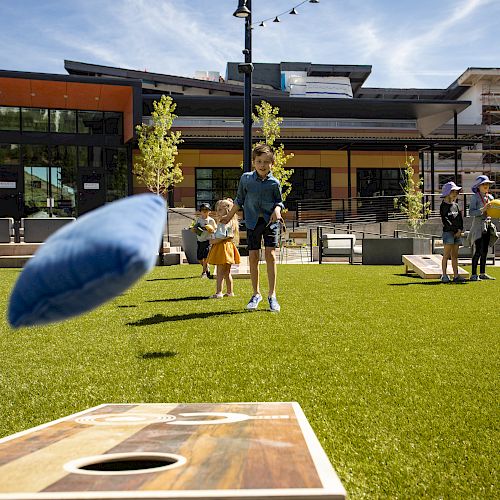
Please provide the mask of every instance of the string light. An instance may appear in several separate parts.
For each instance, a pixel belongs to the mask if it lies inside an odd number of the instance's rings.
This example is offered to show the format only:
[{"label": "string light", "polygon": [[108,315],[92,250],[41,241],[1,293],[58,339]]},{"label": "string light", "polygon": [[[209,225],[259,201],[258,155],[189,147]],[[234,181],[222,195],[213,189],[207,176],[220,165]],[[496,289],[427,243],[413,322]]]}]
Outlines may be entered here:
[{"label": "string light", "polygon": [[252,24],[251,26],[252,28],[255,26],[264,27],[266,26],[265,22],[271,21],[277,23],[281,22],[279,17],[287,14],[294,15],[298,15],[297,8],[306,3],[318,4],[321,0],[303,0],[303,1],[292,7],[292,10],[288,9],[285,11],[278,14],[278,15],[267,18]]}]

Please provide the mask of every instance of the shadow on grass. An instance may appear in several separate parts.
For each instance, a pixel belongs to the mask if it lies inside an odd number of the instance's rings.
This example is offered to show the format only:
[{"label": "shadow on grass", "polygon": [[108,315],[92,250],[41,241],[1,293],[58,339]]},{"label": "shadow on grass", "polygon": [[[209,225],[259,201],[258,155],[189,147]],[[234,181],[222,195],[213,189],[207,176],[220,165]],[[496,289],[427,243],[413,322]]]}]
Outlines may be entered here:
[{"label": "shadow on grass", "polygon": [[139,358],[147,360],[151,359],[155,359],[168,358],[174,357],[178,354],[177,352],[169,351],[161,351],[157,352],[149,352],[138,355]]},{"label": "shadow on grass", "polygon": [[179,280],[194,279],[198,279],[199,277],[200,276],[193,277],[195,276],[192,276],[188,277],[180,277],[162,278],[157,278],[147,279],[146,281],[150,282],[155,281],[164,281]]},{"label": "shadow on grass", "polygon": [[152,303],[157,302],[175,302],[188,301],[205,300],[209,299],[209,297],[205,295],[206,296],[191,296],[185,297],[171,298],[163,299],[147,300],[146,302]]},{"label": "shadow on grass", "polygon": [[144,318],[135,322],[126,323],[129,326],[144,326],[158,324],[166,322],[170,322],[187,320],[194,319],[203,319],[212,317],[217,316],[221,316],[241,314],[248,314],[248,312],[243,310],[241,311],[231,311],[209,312],[192,313],[183,315],[179,315],[167,316],[160,314],[158,314],[148,318]]},{"label": "shadow on grass", "polygon": [[133,308],[138,307],[137,305],[117,305],[118,308]]},{"label": "shadow on grass", "polygon": [[[427,282],[421,281],[421,282],[401,283],[393,283],[388,285],[391,286],[399,286],[420,285],[428,285],[432,286],[439,285],[446,285],[445,283],[441,283],[440,281]],[[458,284],[460,285],[467,284],[467,282],[463,283],[447,283],[450,284]]]}]

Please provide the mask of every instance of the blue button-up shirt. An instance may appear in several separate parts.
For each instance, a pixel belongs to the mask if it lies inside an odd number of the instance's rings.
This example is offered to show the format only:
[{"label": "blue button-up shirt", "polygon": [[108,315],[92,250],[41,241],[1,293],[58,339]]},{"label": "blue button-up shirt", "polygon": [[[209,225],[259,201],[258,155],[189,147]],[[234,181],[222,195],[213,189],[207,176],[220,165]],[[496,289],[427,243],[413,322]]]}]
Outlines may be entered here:
[{"label": "blue button-up shirt", "polygon": [[260,215],[268,223],[271,215],[276,206],[284,207],[282,197],[280,182],[270,173],[263,179],[258,175],[256,171],[244,173],[241,177],[235,202],[236,204],[244,209],[246,228],[254,229]]}]

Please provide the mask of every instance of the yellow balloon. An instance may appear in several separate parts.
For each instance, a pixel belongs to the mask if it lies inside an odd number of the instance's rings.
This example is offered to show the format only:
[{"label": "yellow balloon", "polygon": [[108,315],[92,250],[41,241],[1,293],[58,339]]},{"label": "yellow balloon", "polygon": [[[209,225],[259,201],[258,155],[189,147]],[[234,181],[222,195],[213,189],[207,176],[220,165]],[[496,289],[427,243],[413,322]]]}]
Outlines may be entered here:
[{"label": "yellow balloon", "polygon": [[491,205],[490,206],[487,210],[487,215],[492,218],[500,218],[500,199],[496,199],[491,201]]}]

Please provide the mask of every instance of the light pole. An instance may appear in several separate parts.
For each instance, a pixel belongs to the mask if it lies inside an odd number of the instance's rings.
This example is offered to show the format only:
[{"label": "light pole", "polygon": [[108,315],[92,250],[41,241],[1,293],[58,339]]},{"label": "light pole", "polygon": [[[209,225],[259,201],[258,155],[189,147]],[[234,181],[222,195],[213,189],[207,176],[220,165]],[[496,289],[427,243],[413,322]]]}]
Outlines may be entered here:
[{"label": "light pole", "polygon": [[252,154],[252,73],[253,69],[251,48],[252,42],[251,38],[252,34],[251,21],[252,23],[251,8],[251,0],[239,0],[238,9],[232,14],[236,17],[245,18],[245,47],[243,51],[245,58],[244,64],[238,64],[238,71],[244,74],[244,116],[243,120],[244,126],[244,164],[243,168],[244,172],[251,172]]}]

